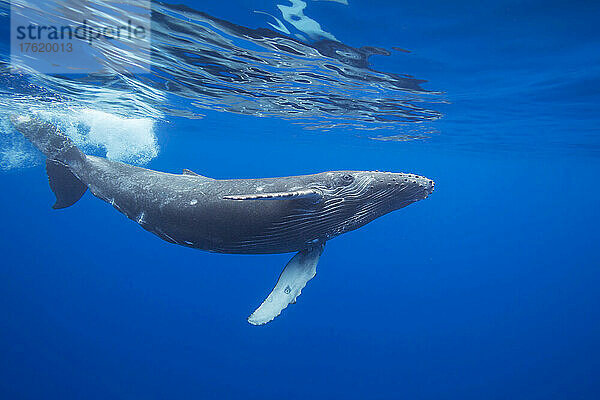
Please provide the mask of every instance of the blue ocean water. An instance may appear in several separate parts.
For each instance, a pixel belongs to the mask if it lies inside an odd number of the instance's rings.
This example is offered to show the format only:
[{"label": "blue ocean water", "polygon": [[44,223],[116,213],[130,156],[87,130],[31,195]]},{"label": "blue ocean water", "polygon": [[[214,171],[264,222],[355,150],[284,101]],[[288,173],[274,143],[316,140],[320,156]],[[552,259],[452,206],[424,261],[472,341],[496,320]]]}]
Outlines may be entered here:
[{"label": "blue ocean water", "polygon": [[[155,2],[161,16],[155,20],[157,32],[199,31],[192,19],[208,26],[235,45],[211,44],[219,56],[207,61],[189,52],[208,44],[196,37],[188,49],[157,35],[163,53],[177,58],[161,61],[152,78],[125,83],[114,78],[65,79],[2,73],[0,105],[4,114],[36,105],[66,125],[88,124],[80,142],[88,149],[156,170],[179,173],[183,167],[214,178],[284,176],[344,169],[412,172],[435,179],[436,191],[428,198],[328,242],[314,277],[295,303],[271,323],[256,328],[245,321],[272,288],[291,254],[250,256],[212,254],[169,244],[144,231],[89,193],[73,207],[55,212],[40,154],[16,135],[3,117],[0,150],[3,221],[0,227],[0,399],[303,399],[596,399],[600,397],[600,269],[599,240],[600,102],[599,3],[589,2],[493,1],[349,2],[308,1],[303,13],[321,24],[320,40],[286,22],[276,4],[295,5],[285,1],[186,2],[184,8]],[[273,16],[285,24],[300,56],[276,48],[267,56],[237,28],[228,32],[222,20],[249,29],[273,29]],[[242,54],[262,57],[259,66],[274,58],[281,63],[254,76],[223,54]],[[363,45],[387,49],[391,54],[368,57],[369,66],[358,63]],[[81,100],[67,118],[56,110]],[[89,87],[110,88],[116,95],[91,93]],[[315,74],[308,83],[299,80],[298,71]],[[326,33],[335,36],[333,43],[320,43]]]}]

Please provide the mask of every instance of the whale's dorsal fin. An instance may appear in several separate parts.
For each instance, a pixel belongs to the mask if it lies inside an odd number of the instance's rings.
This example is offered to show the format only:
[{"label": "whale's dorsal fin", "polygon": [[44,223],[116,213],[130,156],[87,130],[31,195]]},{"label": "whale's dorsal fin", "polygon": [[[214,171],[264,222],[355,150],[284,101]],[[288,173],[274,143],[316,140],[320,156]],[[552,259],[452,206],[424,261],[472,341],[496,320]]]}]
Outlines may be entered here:
[{"label": "whale's dorsal fin", "polygon": [[202,176],[188,169],[183,169],[182,173],[183,175],[198,176]]},{"label": "whale's dorsal fin", "polygon": [[297,298],[309,280],[313,278],[316,274],[316,267],[324,248],[324,243],[299,252],[289,261],[280,276],[273,290],[258,308],[248,318],[248,322],[254,325],[262,325],[268,323],[276,317],[290,304],[295,303]]},{"label": "whale's dorsal fin", "polygon": [[183,169],[182,171],[182,175],[187,176],[191,176],[199,178],[201,178],[209,180],[213,180],[213,178],[210,178],[196,173],[188,169]]},{"label": "whale's dorsal fin", "polygon": [[245,200],[279,200],[302,199],[306,199],[311,200],[316,203],[322,201],[322,194],[320,191],[313,189],[305,189],[301,190],[285,192],[259,193],[236,195],[232,195],[224,196],[223,199],[240,201]]}]

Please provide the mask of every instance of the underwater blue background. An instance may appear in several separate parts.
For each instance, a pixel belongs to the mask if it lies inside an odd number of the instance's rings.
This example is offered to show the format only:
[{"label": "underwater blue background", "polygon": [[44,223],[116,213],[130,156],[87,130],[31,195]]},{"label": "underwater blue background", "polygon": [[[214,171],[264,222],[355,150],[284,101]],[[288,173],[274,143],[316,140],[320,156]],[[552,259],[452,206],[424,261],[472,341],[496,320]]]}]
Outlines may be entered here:
[{"label": "underwater blue background", "polygon": [[[69,210],[50,210],[54,200],[42,166],[0,173],[2,221],[0,228],[0,399],[268,399],[272,398],[417,399],[592,399],[600,398],[600,332],[599,177],[600,31],[597,25],[598,2],[498,1],[423,1],[416,3],[350,0],[348,8],[332,2],[310,2],[310,15],[350,46],[398,46],[413,51],[370,60],[380,70],[397,70],[428,80],[424,87],[445,92],[448,103],[435,106],[445,116],[432,124],[436,131],[429,139],[409,141],[377,141],[349,130],[311,131],[289,121],[208,111],[202,120],[175,118],[156,126],[161,152],[147,167],[173,173],[185,168],[216,179],[292,175],[340,169],[403,171],[434,178],[437,188],[429,198],[328,242],[314,277],[297,301],[267,326],[253,327],[245,319],[270,291],[290,255],[243,256],[211,254],[164,243],[89,194]],[[262,25],[251,10],[274,8],[268,1],[185,2],[189,6],[246,26]]]}]

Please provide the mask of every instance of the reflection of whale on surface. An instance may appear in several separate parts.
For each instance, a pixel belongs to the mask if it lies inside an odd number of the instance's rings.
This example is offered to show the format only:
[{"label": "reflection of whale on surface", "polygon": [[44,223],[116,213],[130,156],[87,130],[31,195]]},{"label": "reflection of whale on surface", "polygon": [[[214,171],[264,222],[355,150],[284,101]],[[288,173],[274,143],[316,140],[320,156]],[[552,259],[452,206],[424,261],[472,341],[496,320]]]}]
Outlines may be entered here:
[{"label": "reflection of whale on surface", "polygon": [[252,324],[263,324],[273,319],[290,303],[295,301],[301,290],[316,273],[316,266],[326,241],[343,233],[359,228],[378,217],[427,197],[433,191],[433,180],[410,174],[360,171],[336,171],[309,175],[273,178],[218,180],[205,177],[186,170],[180,175],[154,171],[84,154],[52,124],[30,117],[11,117],[15,127],[47,156],[46,166],[50,185],[57,198],[55,209],[68,207],[78,201],[88,188],[97,197],[107,202],[148,231],[171,243],[214,252],[248,254],[298,252],[287,265],[270,295],[248,319]]}]

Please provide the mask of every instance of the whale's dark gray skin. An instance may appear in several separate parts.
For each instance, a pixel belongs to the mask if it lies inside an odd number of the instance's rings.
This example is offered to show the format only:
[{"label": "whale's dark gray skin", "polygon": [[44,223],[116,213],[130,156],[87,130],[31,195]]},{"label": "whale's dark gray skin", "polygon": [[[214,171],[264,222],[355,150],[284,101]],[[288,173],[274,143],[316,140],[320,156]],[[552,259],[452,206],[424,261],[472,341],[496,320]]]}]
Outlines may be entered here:
[{"label": "whale's dark gray skin", "polygon": [[78,201],[87,189],[148,231],[166,241],[184,246],[221,253],[256,254],[298,252],[287,265],[275,288],[263,303],[248,319],[252,324],[263,324],[273,319],[290,303],[295,301],[301,290],[316,273],[316,266],[326,241],[343,233],[356,229],[385,214],[425,198],[433,191],[434,184],[432,180],[412,174],[364,171],[334,171],[308,175],[273,178],[216,180],[186,170],[181,174],[163,173],[83,154],[56,126],[35,117],[23,116],[11,116],[14,127],[47,156],[46,166],[50,185],[57,199],[53,209],[66,208]]}]

